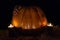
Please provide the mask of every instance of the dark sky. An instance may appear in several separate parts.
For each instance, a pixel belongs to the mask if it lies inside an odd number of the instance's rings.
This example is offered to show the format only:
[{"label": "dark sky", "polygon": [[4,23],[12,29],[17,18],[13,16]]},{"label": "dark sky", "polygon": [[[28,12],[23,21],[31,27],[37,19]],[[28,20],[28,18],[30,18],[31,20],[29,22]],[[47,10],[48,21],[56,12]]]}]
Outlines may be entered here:
[{"label": "dark sky", "polygon": [[14,1],[16,0],[0,0],[0,29],[3,28],[1,29],[6,29],[8,25],[9,25],[12,18],[12,12],[14,8],[15,5],[19,5],[28,6],[37,6],[41,7],[44,12],[46,16],[48,21],[54,23],[52,24],[60,25],[60,14],[59,16],[60,12],[60,1],[56,0],[55,1],[49,0],[39,0],[41,1],[37,0],[32,1],[30,0],[24,0],[26,1],[21,0],[23,1],[19,0]]}]

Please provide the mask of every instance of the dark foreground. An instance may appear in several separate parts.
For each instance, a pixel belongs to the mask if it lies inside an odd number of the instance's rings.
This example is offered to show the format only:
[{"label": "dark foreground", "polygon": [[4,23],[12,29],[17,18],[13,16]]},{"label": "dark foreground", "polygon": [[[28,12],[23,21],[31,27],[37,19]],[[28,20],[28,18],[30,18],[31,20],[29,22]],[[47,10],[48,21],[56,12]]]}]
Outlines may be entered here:
[{"label": "dark foreground", "polygon": [[[52,28],[42,28],[44,29],[39,29],[39,31],[31,31],[33,30],[29,31],[23,31],[17,32],[17,31],[13,29],[14,30],[10,29],[10,31],[8,30],[0,30],[0,40],[60,40],[60,29],[53,29],[52,31]],[[32,32],[32,33],[31,34],[31,32]],[[19,35],[19,33],[20,33],[20,34]]]}]

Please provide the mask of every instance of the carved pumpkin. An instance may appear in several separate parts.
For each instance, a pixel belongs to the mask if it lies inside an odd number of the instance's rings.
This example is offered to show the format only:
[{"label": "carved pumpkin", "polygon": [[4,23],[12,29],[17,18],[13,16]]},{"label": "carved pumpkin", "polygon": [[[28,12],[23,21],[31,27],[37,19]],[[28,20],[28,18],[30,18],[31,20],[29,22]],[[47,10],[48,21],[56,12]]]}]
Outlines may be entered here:
[{"label": "carved pumpkin", "polygon": [[12,24],[14,26],[18,28],[22,27],[20,28],[25,29],[35,29],[40,28],[46,26],[47,22],[47,20],[43,12],[39,7],[31,6],[26,7],[20,6],[16,6],[13,11]]}]

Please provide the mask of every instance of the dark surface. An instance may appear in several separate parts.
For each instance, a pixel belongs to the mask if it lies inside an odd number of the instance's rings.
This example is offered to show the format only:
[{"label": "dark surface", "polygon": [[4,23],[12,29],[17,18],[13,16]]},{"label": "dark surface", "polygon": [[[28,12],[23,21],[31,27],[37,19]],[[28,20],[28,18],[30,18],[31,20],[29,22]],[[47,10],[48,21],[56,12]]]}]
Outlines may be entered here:
[{"label": "dark surface", "polygon": [[[22,30],[20,29],[18,30],[18,29],[0,30],[0,40],[60,40],[60,31],[59,28],[58,29],[53,29],[49,27],[48,28],[43,28],[38,30],[33,30],[33,31],[32,30]],[[24,33],[21,35],[22,32]],[[27,33],[26,31],[28,31]],[[34,34],[36,34],[34,35]],[[29,33],[30,32],[30,33]],[[12,34],[11,33],[12,33]],[[18,33],[18,34],[17,34]],[[23,34],[24,34],[24,35]],[[33,35],[32,35],[33,34]]]},{"label": "dark surface", "polygon": [[[52,27],[43,27],[45,28],[37,29],[31,29],[29,30],[25,29],[25,30],[18,28],[20,29],[15,28],[11,29],[7,29],[9,30],[9,36],[11,37],[24,36],[41,36],[41,34],[43,34],[48,35],[54,37],[52,36],[57,36],[60,35],[59,32],[60,34],[60,30],[59,30],[55,28],[55,29]],[[57,34],[58,35],[56,35],[56,34]]]}]

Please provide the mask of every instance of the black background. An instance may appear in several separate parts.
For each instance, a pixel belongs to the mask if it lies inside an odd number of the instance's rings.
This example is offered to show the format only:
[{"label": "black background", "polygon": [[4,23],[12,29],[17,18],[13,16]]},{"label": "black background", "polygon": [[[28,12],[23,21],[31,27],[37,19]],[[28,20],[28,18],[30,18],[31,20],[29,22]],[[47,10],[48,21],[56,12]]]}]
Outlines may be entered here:
[{"label": "black background", "polygon": [[47,18],[48,22],[51,22],[55,25],[60,25],[60,1],[56,0],[24,0],[26,1],[20,0],[0,0],[0,29],[7,29],[9,27],[6,27],[10,24],[12,17],[12,12],[14,8],[15,5],[19,5],[28,6],[37,6],[41,7]]}]

